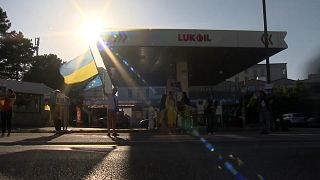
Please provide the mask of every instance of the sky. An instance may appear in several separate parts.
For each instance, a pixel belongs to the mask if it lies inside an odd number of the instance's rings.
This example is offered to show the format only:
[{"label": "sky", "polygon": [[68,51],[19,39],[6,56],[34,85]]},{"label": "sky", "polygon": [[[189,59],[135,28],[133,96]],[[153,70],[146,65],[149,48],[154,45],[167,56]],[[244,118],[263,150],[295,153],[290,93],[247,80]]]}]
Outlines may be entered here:
[{"label": "sky", "polygon": [[[47,0],[0,0],[0,7],[7,12],[8,17],[12,24],[11,30],[22,31],[27,38],[33,39],[40,36],[40,45],[39,54],[47,54],[51,53],[56,54],[64,61],[70,60],[88,50],[88,43],[81,33],[79,33],[85,18],[89,19],[97,16],[101,16],[103,28],[152,28],[175,29],[202,29],[225,30],[258,30],[263,31],[262,0],[160,0]],[[288,45],[287,49],[271,57],[269,62],[274,63],[280,62],[287,63],[288,73],[288,78],[293,79],[305,79],[309,73],[316,73],[316,65],[320,65],[320,0],[266,0],[267,8],[268,31],[284,31],[288,32],[287,36],[285,40]]]}]

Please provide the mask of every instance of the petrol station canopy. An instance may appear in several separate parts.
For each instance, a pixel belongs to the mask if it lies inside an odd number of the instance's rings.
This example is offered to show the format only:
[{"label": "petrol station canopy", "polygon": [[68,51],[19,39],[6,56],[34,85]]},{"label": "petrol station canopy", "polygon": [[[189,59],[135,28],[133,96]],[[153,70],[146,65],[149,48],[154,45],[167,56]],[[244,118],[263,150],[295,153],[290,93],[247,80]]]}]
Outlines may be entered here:
[{"label": "petrol station canopy", "polygon": [[114,81],[117,86],[165,86],[168,79],[174,79],[176,75],[176,64],[180,62],[187,62],[187,73],[189,86],[201,86],[214,85],[242,71],[247,68],[264,60],[268,56],[272,56],[288,47],[285,41],[286,32],[268,31],[268,41],[269,47],[266,52],[264,41],[264,31],[213,30],[175,29],[122,29],[120,30],[110,29],[101,34],[103,40],[98,43],[98,48],[105,64],[109,68],[113,69],[112,74]]}]

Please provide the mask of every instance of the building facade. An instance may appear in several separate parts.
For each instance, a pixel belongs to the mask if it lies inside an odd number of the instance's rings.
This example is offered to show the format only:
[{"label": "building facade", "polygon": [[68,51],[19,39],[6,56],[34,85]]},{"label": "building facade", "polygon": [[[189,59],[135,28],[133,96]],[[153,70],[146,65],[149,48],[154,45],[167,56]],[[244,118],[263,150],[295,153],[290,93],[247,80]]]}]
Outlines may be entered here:
[{"label": "building facade", "polygon": [[[238,82],[246,81],[256,79],[254,80],[259,80],[266,81],[267,77],[266,66],[265,64],[257,64],[253,66],[248,68],[241,72],[227,79],[227,81]],[[270,66],[270,73],[271,81],[274,81],[280,79],[286,79],[287,77],[287,68],[286,63],[271,63]]]},{"label": "building facade", "polygon": [[16,100],[14,104],[13,109],[14,114],[12,119],[12,123],[14,128],[23,127],[38,127],[52,125],[52,122],[50,122],[50,113],[44,110],[45,101],[49,101],[50,97],[54,90],[44,84],[40,83],[24,82],[12,80],[4,80],[0,79],[0,86],[2,87],[9,88],[14,90],[16,94]]}]

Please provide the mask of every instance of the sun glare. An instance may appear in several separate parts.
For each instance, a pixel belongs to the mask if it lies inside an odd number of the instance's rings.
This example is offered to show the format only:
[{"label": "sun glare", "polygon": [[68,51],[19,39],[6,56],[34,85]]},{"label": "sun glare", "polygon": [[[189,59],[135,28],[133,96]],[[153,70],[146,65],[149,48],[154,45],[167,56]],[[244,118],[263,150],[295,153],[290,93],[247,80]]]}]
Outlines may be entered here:
[{"label": "sun glare", "polygon": [[102,21],[99,19],[87,19],[89,20],[85,20],[82,25],[80,31],[81,34],[90,44],[98,42],[99,38],[103,28],[102,25]]}]

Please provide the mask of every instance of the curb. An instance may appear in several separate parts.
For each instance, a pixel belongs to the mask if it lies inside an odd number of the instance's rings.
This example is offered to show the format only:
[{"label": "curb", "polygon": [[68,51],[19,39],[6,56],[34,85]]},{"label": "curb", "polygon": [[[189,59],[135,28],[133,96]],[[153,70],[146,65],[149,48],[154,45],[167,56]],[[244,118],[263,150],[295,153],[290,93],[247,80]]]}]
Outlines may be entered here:
[{"label": "curb", "polygon": [[[77,133],[106,133],[108,132],[107,129],[96,130],[86,129],[72,130],[73,129],[69,130],[62,130],[58,132],[64,134]],[[21,129],[19,130],[13,130],[12,133],[57,133],[57,131],[53,130],[35,129]],[[162,130],[156,130],[138,129],[121,129],[116,131],[119,133],[124,133],[137,132],[141,132],[150,133],[154,132],[156,133],[164,131]]]},{"label": "curb", "polygon": [[[102,142],[74,142],[68,141],[62,142],[58,142],[36,141],[30,141],[8,142],[0,142],[0,146],[6,146],[23,145],[27,146],[36,145],[117,145],[122,146],[136,144],[143,144],[164,143],[200,143],[201,141],[197,139],[186,139],[182,140],[173,141],[161,140],[125,140]],[[279,140],[273,139],[263,139],[241,140],[218,140],[206,139],[210,142],[215,143],[213,144],[228,143],[258,143],[256,144],[263,143],[290,143],[294,142],[303,143],[309,143],[320,142],[320,139],[308,139],[310,140],[302,139],[290,139],[282,140],[284,139]]]}]

